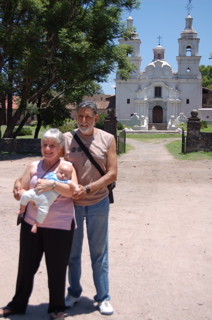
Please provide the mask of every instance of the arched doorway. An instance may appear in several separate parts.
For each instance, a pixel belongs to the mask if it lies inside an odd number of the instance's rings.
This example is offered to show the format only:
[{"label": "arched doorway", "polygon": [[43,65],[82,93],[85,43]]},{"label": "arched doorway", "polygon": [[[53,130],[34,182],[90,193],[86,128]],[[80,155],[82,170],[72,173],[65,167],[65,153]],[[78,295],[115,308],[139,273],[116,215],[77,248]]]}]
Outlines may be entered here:
[{"label": "arched doorway", "polygon": [[155,106],[153,109],[153,123],[163,123],[163,110],[161,106]]}]

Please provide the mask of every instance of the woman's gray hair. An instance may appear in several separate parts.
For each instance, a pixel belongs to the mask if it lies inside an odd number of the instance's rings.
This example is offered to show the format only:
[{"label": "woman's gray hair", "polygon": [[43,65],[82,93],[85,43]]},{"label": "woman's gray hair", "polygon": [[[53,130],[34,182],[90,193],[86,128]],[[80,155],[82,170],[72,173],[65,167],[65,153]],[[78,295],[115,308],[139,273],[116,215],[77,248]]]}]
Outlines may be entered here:
[{"label": "woman's gray hair", "polygon": [[76,110],[77,113],[79,109],[82,108],[88,108],[92,109],[94,114],[96,115],[97,113],[97,107],[96,103],[92,101],[86,100],[87,101],[82,101],[81,103],[77,105]]},{"label": "woman's gray hair", "polygon": [[43,140],[44,139],[48,138],[55,139],[61,147],[62,146],[64,145],[64,138],[62,133],[59,129],[55,128],[51,128],[47,130],[46,130],[43,135],[41,141],[42,144]]}]

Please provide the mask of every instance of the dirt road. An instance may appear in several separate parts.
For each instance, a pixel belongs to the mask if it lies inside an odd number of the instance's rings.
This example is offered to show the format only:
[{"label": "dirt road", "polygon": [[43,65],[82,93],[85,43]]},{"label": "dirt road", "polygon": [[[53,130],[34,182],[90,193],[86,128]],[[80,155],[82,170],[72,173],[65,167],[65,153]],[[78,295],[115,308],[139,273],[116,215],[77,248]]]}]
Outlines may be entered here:
[{"label": "dirt road", "polygon": [[[129,140],[136,148],[119,158],[119,172],[117,186],[115,190],[115,203],[111,205],[110,220],[110,291],[115,312],[111,317],[100,315],[94,304],[93,297],[95,293],[92,278],[88,248],[86,241],[84,245],[82,282],[84,289],[81,302],[72,309],[67,310],[67,319],[86,320],[92,319],[133,320],[212,320],[212,238],[211,234],[212,222],[211,202],[212,180],[212,161],[208,160],[195,162],[175,160],[164,147],[166,140],[147,143]],[[0,306],[4,306],[13,297],[17,270],[19,229],[16,225],[16,212],[19,204],[12,197],[12,188],[14,179],[22,173],[27,163],[35,158],[6,157],[0,156],[0,216],[1,220],[0,227]],[[26,316],[12,316],[11,319],[43,320],[50,319],[46,313],[48,298],[47,279],[44,261],[42,261],[40,268],[35,278],[34,288],[27,311]]]}]

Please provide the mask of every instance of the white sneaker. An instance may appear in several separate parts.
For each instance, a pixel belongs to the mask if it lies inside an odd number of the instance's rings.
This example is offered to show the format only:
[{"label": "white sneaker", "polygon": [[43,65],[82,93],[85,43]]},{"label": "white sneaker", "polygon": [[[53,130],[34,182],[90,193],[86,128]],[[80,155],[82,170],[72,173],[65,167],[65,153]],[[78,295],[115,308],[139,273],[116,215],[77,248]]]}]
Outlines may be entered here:
[{"label": "white sneaker", "polygon": [[77,303],[81,300],[81,297],[79,297],[77,298],[71,295],[67,294],[67,295],[65,299],[65,303],[66,307],[70,307],[71,308]]},{"label": "white sneaker", "polygon": [[110,302],[111,301],[104,300],[98,303],[100,313],[104,315],[112,315],[113,313],[113,308]]}]

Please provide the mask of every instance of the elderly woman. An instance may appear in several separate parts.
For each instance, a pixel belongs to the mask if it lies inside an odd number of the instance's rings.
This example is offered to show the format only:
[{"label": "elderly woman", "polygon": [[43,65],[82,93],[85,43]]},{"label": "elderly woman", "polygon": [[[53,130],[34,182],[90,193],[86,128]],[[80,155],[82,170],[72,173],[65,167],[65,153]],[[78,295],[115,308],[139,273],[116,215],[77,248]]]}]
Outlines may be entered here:
[{"label": "elderly woman", "polygon": [[[24,314],[26,310],[33,287],[34,276],[38,269],[43,253],[45,253],[45,258],[48,276],[49,300],[48,312],[51,313],[51,319],[58,319],[63,320],[65,307],[64,300],[66,270],[69,258],[75,224],[75,215],[72,197],[73,193],[71,185],[49,180],[41,179],[47,172],[55,172],[57,168],[64,160],[60,159],[61,152],[63,147],[63,134],[57,129],[49,129],[44,134],[41,141],[41,152],[44,157],[40,160],[31,162],[27,167],[21,180],[21,185],[20,195],[26,190],[33,188],[39,193],[53,189],[60,194],[58,198],[53,203],[46,218],[42,224],[38,225],[37,233],[32,233],[31,229],[37,214],[37,208],[31,203],[28,204],[24,220],[21,225],[20,244],[20,252],[16,291],[12,301],[8,303],[6,307],[0,309],[0,317],[7,317],[13,314]],[[72,181],[77,182],[75,169],[72,174]]]}]

